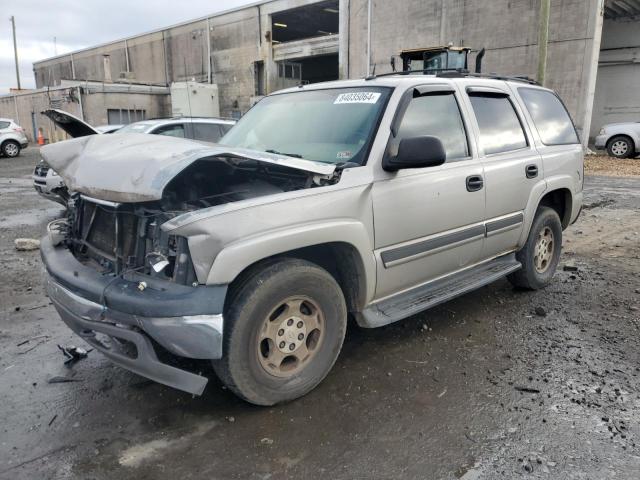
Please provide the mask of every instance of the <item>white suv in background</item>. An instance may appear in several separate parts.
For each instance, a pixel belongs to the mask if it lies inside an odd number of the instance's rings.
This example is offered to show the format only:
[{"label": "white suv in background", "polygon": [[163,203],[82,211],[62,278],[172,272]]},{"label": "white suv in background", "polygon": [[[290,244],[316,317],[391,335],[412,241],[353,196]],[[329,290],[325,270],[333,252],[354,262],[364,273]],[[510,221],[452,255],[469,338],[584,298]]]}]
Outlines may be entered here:
[{"label": "white suv in background", "polygon": [[28,147],[28,139],[23,128],[16,124],[12,119],[0,118],[0,154],[10,158],[17,157],[22,149]]}]

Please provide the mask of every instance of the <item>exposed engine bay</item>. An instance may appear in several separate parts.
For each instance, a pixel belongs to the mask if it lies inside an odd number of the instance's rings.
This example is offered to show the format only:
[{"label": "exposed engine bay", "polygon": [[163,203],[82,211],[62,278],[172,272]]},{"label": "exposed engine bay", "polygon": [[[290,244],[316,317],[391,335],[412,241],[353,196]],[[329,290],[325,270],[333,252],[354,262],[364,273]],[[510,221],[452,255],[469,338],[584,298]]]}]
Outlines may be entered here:
[{"label": "exposed engine bay", "polygon": [[106,275],[124,275],[129,272],[141,273],[186,285],[197,285],[195,272],[191,261],[187,238],[168,234],[159,227],[168,220],[187,212],[248,199],[331,184],[339,181],[340,171],[328,176],[248,159],[215,157],[197,160],[182,171],[167,184],[160,200],[134,203],[119,203],[95,199],[80,193],[73,193],[69,199],[67,219],[57,227],[61,233],[60,239],[83,264],[92,266]]}]

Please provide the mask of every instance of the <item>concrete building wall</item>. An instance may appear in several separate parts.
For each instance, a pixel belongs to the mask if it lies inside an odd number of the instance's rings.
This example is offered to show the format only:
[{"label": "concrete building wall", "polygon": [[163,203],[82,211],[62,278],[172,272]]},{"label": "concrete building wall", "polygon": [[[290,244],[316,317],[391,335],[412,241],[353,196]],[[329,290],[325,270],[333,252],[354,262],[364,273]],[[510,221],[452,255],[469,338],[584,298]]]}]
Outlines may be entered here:
[{"label": "concrete building wall", "polygon": [[[34,71],[37,87],[60,85],[63,79],[106,81],[110,78],[114,81],[159,85],[168,85],[173,82],[192,80],[205,83],[209,81],[218,84],[221,102],[221,115],[226,116],[236,116],[251,108],[251,99],[256,93],[255,62],[263,61],[265,75],[264,84],[268,93],[281,87],[269,37],[271,28],[271,14],[314,3],[318,0],[277,0],[220,14],[119,41],[34,63]],[[110,75],[105,72],[104,55],[109,55]]]},{"label": "concrete building wall", "polygon": [[95,126],[108,124],[108,109],[123,110],[144,110],[146,118],[162,117],[170,114],[170,97],[167,89],[158,89],[152,92],[136,91],[126,91],[126,87],[113,87],[98,85],[62,87],[0,97],[0,117],[12,118],[24,128],[30,142],[36,142],[38,128],[42,128],[44,137],[51,142],[66,139],[64,132],[56,127],[49,119],[39,112],[51,108],[61,109],[83,119],[88,123]]},{"label": "concrete building wall", "polygon": [[592,122],[589,136],[594,137],[603,125],[609,123],[633,121],[640,122],[640,19],[623,21],[605,20],[603,30]]},{"label": "concrete building wall", "polygon": [[[390,57],[403,49],[452,44],[487,50],[483,63],[483,72],[495,72],[506,75],[525,75],[535,79],[537,69],[538,51],[539,0],[502,0],[480,1],[450,0],[372,0],[371,31],[371,69],[379,73],[391,71]],[[590,60],[597,31],[596,13],[599,2],[595,0],[552,0],[551,6],[546,86],[555,89],[561,95],[579,128],[584,124],[584,102],[588,77],[586,67]],[[349,55],[348,76],[353,77],[365,76],[367,71],[367,16],[368,0],[343,0],[349,10]],[[475,58],[470,61],[470,69],[475,68]]]}]

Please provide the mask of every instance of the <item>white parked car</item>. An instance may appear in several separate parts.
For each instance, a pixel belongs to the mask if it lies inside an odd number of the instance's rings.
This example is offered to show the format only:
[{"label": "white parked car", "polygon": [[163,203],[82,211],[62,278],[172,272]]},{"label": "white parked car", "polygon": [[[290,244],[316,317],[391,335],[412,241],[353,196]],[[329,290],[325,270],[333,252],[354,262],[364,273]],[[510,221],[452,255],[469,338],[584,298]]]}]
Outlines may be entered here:
[{"label": "white parked car", "polygon": [[621,123],[604,124],[595,140],[595,148],[606,150],[609,155],[618,158],[628,158],[637,156],[640,152],[640,122],[625,122]]},{"label": "white parked car", "polygon": [[[121,125],[107,125],[94,127],[71,114],[61,110],[52,109],[41,112],[73,138],[96,134],[129,133],[137,133],[152,134],[192,139],[210,143],[217,143],[231,128],[236,122],[232,120],[209,118],[182,117],[166,119],[158,119],[135,122],[125,126]],[[34,188],[43,197],[66,206],[68,195],[66,186],[62,178],[42,160],[35,168],[33,176]]]},{"label": "white parked car", "polygon": [[0,118],[0,154],[10,158],[16,157],[19,155],[20,151],[28,146],[28,139],[23,129],[11,119],[5,118]]}]

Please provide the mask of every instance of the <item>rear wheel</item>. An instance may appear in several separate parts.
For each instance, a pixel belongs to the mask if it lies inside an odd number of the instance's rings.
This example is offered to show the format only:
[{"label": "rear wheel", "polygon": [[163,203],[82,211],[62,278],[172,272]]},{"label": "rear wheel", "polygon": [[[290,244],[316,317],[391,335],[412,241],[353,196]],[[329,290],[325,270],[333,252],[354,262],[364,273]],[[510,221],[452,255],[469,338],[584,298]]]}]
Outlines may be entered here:
[{"label": "rear wheel", "polygon": [[625,136],[616,136],[607,141],[607,151],[609,155],[618,158],[627,158],[633,155],[634,151],[634,147],[633,143],[631,139]]},{"label": "rear wheel", "polygon": [[2,144],[1,151],[6,157],[13,158],[18,156],[20,152],[21,148],[19,143],[15,141],[11,140],[7,140]]},{"label": "rear wheel", "polygon": [[241,283],[235,291],[231,292],[230,304],[225,313],[224,351],[222,360],[213,361],[213,367],[220,379],[236,394],[249,402],[260,405],[273,405],[303,396],[320,383],[334,364],[342,345],[346,329],[347,313],[343,294],[335,279],[325,270],[310,262],[294,259],[285,259],[267,265]]},{"label": "rear wheel", "polygon": [[559,261],[562,243],[562,226],[557,212],[549,207],[539,207],[534,218],[527,241],[522,249],[516,253],[516,258],[522,265],[522,269],[508,276],[509,281],[515,286],[534,290],[545,287],[551,282]]}]

